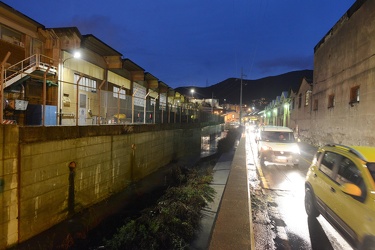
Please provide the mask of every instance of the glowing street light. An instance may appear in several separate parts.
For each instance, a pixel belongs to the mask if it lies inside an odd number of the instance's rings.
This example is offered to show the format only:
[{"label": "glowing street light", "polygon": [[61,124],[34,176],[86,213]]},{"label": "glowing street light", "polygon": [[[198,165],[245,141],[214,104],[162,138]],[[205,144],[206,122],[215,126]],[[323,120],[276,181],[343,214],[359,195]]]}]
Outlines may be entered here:
[{"label": "glowing street light", "polygon": [[193,99],[193,95],[195,91],[196,90],[192,89],[190,91],[191,93]]}]

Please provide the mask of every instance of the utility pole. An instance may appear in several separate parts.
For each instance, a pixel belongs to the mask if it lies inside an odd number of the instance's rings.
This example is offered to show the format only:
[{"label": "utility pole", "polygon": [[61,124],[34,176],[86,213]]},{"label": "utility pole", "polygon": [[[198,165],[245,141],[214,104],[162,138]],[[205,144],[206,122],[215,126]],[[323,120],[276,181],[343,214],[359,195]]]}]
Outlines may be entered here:
[{"label": "utility pole", "polygon": [[241,67],[241,81],[240,85],[241,83],[240,90],[240,111],[239,120],[241,126],[242,124],[242,89],[243,81],[243,77],[247,75],[245,75],[244,76],[243,71]]}]

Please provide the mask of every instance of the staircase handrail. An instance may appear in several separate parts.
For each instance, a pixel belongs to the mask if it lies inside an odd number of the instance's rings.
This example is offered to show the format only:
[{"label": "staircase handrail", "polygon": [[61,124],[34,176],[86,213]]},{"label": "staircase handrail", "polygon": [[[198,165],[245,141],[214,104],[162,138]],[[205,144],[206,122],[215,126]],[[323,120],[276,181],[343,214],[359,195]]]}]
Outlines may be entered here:
[{"label": "staircase handrail", "polygon": [[52,72],[57,72],[56,67],[50,64],[46,63],[43,62],[48,60],[53,63],[53,59],[44,55],[40,54],[35,54],[31,56],[27,58],[26,58],[19,62],[6,68],[5,70],[5,74],[4,83],[16,76],[23,73],[27,70],[33,67],[38,67],[42,66],[44,68],[48,68],[49,65],[51,65],[50,70]]}]

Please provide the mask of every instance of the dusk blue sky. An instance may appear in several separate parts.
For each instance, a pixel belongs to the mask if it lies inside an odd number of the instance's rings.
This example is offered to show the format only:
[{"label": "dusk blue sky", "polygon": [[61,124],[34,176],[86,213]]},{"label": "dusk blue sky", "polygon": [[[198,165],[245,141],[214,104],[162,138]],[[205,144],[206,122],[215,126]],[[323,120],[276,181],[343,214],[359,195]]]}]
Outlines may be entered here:
[{"label": "dusk blue sky", "polygon": [[161,81],[174,88],[181,86],[210,86],[231,77],[241,78],[241,68],[245,79],[256,79],[277,75],[296,70],[313,69],[313,61],[314,47],[344,14],[356,0],[136,0],[63,0],[48,1],[44,0],[4,0],[2,1],[48,28],[75,26],[83,35],[92,34],[136,63]]}]

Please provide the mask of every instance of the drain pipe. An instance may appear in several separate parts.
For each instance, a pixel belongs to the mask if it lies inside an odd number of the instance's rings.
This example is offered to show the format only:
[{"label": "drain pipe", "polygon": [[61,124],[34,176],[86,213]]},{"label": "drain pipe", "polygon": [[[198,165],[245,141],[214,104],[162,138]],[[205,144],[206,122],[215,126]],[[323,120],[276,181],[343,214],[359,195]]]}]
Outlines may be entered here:
[{"label": "drain pipe", "polygon": [[20,84],[21,86],[21,99],[24,100],[25,98],[25,88],[23,84],[24,83]]}]

